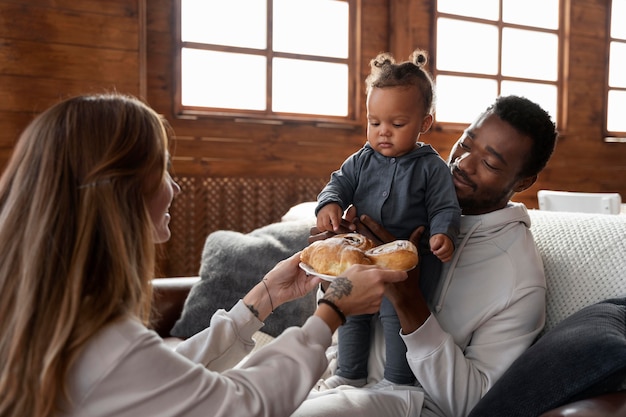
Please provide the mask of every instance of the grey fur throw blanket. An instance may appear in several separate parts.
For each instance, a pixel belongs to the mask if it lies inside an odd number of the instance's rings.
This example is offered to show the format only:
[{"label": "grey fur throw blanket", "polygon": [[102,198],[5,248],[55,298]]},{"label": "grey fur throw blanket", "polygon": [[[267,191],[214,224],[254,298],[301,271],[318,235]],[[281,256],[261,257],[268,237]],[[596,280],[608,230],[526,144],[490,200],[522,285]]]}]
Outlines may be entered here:
[{"label": "grey fur throw blanket", "polygon": [[[229,309],[241,298],[270,270],[281,260],[306,247],[310,229],[313,225],[310,220],[278,222],[258,229],[246,234],[225,230],[213,232],[207,237],[201,258],[200,281],[194,285],[185,303],[181,318],[177,321],[171,333],[174,337],[188,338],[209,326],[212,315],[219,309]],[[279,306],[266,320],[261,331],[276,337],[287,327],[301,325],[315,310],[315,290],[303,298]]]}]

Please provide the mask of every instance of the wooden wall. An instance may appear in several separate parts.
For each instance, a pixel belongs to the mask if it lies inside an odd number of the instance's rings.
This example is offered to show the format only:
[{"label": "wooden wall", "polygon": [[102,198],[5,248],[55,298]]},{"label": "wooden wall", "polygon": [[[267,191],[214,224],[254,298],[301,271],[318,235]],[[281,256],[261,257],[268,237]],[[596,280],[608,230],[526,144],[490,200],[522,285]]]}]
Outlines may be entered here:
[{"label": "wooden wall", "polygon": [[[171,276],[197,274],[199,257],[206,235],[216,229],[231,229],[245,232],[277,220],[291,204],[313,199],[332,171],[365,141],[364,125],[350,129],[326,128],[290,123],[281,126],[245,123],[219,118],[194,120],[179,118],[173,113],[174,76],[173,71],[174,0],[30,0],[0,0],[0,168],[4,165],[20,132],[34,115],[59,99],[73,94],[115,90],[140,96],[171,121],[177,136],[174,150],[174,174],[183,187],[183,194],[172,205],[172,241],[162,247],[161,275]],[[580,191],[619,191],[626,199],[626,144],[606,143],[602,139],[603,91],[607,58],[604,47],[607,24],[607,0],[564,0],[566,4],[566,31],[571,35],[563,64],[566,68],[565,93],[567,119],[555,155],[533,188],[515,197],[530,207],[537,208],[536,191],[541,188]],[[415,47],[430,49],[431,1],[397,0],[363,0],[363,19],[360,27],[361,79],[368,73],[368,60],[381,51],[391,51],[400,59],[405,59]],[[434,145],[444,157],[460,133],[435,127],[424,139]]]},{"label": "wooden wall", "polygon": [[1,0],[0,5],[0,168],[4,166],[18,135],[33,116],[61,98],[84,92],[100,92],[104,90],[116,90],[139,95],[141,81],[146,75],[140,73],[141,66],[145,64],[145,57],[141,53],[141,29],[139,0],[115,0],[61,0],[9,1]]}]

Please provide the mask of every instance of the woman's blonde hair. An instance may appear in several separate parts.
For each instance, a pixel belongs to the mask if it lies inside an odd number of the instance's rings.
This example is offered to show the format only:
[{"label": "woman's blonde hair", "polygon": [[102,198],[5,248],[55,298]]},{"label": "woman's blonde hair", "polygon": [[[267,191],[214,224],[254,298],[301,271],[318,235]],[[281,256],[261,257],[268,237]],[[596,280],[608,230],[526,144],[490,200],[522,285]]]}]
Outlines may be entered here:
[{"label": "woman's blonde hair", "polygon": [[159,115],[136,98],[115,94],[77,96],[61,102],[41,114],[25,129],[0,180],[0,333],[0,416],[53,416],[67,396],[66,383],[68,371],[85,345],[103,326],[124,315],[134,315],[146,322],[149,314],[155,259],[154,228],[144,199],[159,185],[154,178],[163,178],[166,170],[168,138],[166,127]]}]

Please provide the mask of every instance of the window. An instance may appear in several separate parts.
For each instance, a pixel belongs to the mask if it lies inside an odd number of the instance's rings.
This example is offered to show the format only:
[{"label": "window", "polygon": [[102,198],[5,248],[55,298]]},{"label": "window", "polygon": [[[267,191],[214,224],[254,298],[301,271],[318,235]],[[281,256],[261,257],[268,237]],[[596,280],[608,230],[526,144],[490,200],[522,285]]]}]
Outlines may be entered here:
[{"label": "window", "polygon": [[285,119],[347,121],[356,119],[355,111],[357,70],[354,56],[355,0],[180,0],[179,72],[177,101],[179,113],[190,115],[222,115],[240,118],[259,118],[279,122]]},{"label": "window", "polygon": [[610,24],[609,47],[608,86],[607,90],[606,123],[605,128],[607,136],[617,136],[622,137],[626,136],[626,118],[624,118],[624,109],[626,109],[626,27],[623,23],[626,18],[626,0],[612,0],[610,3]]},{"label": "window", "polygon": [[468,2],[464,0],[438,0],[436,9],[434,71],[437,88],[436,121],[442,123],[469,123],[500,95],[517,94],[528,98],[538,103],[558,122],[560,67],[560,5],[559,0],[483,0],[479,2]]}]

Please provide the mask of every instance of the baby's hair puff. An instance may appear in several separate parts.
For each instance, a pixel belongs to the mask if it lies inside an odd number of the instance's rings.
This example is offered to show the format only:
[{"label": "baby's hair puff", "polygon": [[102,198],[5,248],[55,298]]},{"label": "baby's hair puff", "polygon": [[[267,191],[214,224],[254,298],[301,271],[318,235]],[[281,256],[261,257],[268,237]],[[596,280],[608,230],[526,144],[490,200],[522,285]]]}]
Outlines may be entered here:
[{"label": "baby's hair puff", "polygon": [[432,77],[425,67],[428,61],[428,56],[426,51],[417,48],[410,56],[410,60],[399,63],[396,62],[392,54],[386,52],[378,54],[375,58],[370,61],[371,73],[365,80],[366,86],[366,93],[370,92],[372,88],[415,86],[419,88],[423,99],[425,108],[428,113],[434,112],[435,102],[435,85]]}]

